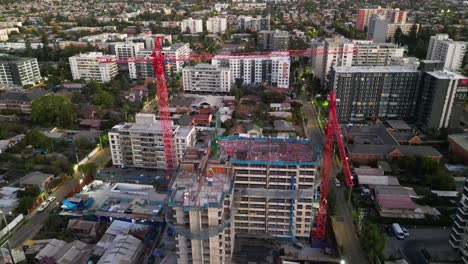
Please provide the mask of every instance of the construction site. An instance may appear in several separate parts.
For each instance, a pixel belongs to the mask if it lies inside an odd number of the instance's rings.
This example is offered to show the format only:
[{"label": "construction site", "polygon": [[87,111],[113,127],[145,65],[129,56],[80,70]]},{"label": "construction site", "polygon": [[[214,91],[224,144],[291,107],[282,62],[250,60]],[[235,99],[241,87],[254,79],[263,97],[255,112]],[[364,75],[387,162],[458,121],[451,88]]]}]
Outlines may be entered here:
[{"label": "construction site", "polygon": [[215,160],[211,155],[210,146],[188,148],[170,184],[170,190],[166,220],[169,226],[175,230],[179,263],[228,263],[233,253],[236,235],[250,235],[263,238],[294,242],[301,238],[307,241],[311,235],[313,220],[318,208],[319,195],[317,191],[316,172],[320,153],[311,141],[299,139],[260,138],[218,137],[219,157]]}]

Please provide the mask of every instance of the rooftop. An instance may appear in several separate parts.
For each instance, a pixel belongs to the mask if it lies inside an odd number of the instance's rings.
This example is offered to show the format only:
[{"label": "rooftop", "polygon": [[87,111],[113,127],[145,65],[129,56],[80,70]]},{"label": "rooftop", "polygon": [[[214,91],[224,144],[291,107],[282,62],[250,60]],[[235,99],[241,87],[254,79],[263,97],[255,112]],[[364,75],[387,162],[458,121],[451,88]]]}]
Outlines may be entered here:
[{"label": "rooftop", "polygon": [[405,121],[401,120],[388,120],[386,121],[391,128],[397,130],[411,130],[411,128]]},{"label": "rooftop", "polygon": [[455,143],[459,145],[466,151],[468,151],[468,134],[464,133],[459,133],[461,134],[453,134],[448,136],[448,138],[455,142]]},{"label": "rooftop", "polygon": [[441,70],[443,71],[438,71],[428,72],[426,73],[438,79],[447,79],[454,80],[452,79],[459,80],[468,79],[468,77],[467,77],[455,72],[446,70]]},{"label": "rooftop", "polygon": [[41,185],[49,178],[54,176],[53,174],[49,174],[43,173],[39,171],[34,171],[24,176],[24,177],[20,179],[20,184],[37,185]]},{"label": "rooftop", "polygon": [[316,147],[310,140],[292,139],[266,138],[245,138],[232,136],[230,137],[219,137],[220,155],[226,157],[231,158],[233,163],[254,164],[267,164],[290,165],[317,165],[319,153],[319,151]]}]

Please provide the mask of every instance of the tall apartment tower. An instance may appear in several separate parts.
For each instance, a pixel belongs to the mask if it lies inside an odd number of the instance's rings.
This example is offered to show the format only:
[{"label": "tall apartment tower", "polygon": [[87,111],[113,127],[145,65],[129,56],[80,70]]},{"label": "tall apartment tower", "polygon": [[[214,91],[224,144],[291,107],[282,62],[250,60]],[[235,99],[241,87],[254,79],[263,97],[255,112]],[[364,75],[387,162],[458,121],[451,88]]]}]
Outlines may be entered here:
[{"label": "tall apartment tower", "polygon": [[[108,132],[113,165],[118,166],[159,169],[165,169],[164,145],[163,143],[161,123],[156,118],[154,114],[146,114],[140,113],[136,115],[135,123],[127,123],[116,125]],[[195,127],[184,127],[173,125],[173,136],[175,151],[175,158],[176,162],[183,158],[186,148],[194,145],[196,137]]]},{"label": "tall apartment tower", "polygon": [[316,149],[310,140],[267,138],[220,138],[218,142],[220,147],[220,158],[233,166],[235,178],[235,190],[237,209],[235,216],[235,228],[236,234],[266,235],[275,238],[283,239],[308,238],[311,233],[314,216],[313,203],[316,198],[314,185],[319,157]]},{"label": "tall apartment tower", "polygon": [[385,66],[393,64],[400,59],[403,58],[405,49],[391,43],[374,43],[373,41],[365,40],[354,40],[350,41],[344,38],[338,37],[334,38],[328,38],[323,42],[316,41],[312,43],[311,50],[319,54],[311,57],[311,66],[316,76],[323,81],[326,80],[329,73],[332,67],[349,66]]},{"label": "tall apartment tower", "polygon": [[229,67],[220,67],[215,65],[207,64],[196,64],[198,65],[185,67],[182,71],[183,83],[183,90],[188,92],[211,93],[226,93],[230,92],[231,86],[231,71]]},{"label": "tall apartment tower", "polygon": [[116,60],[116,56],[112,55],[104,55],[100,52],[89,52],[87,53],[81,53],[77,55],[70,57],[69,60],[73,79],[76,80],[82,79],[87,80],[95,80],[104,83],[108,82],[116,76],[118,72],[118,68],[117,63],[99,63],[98,59],[102,59],[104,60],[108,59],[112,60]]},{"label": "tall apartment tower", "polygon": [[38,64],[37,59],[33,58],[21,58],[10,56],[0,56],[0,84],[12,84],[22,86],[30,84],[34,84],[41,80],[41,76],[40,71]]},{"label": "tall apartment tower", "polygon": [[336,90],[338,100],[340,100],[338,110],[338,118],[340,123],[359,122],[364,122],[372,118],[406,119],[407,120],[413,118],[416,108],[416,96],[419,90],[421,72],[416,67],[402,66],[357,66],[355,67],[338,67],[334,68],[331,74],[332,77],[331,81],[332,89]]},{"label": "tall apartment tower", "polygon": [[262,30],[258,32],[257,36],[257,48],[260,50],[287,50],[289,46],[289,34],[287,31],[275,30]]},{"label": "tall apartment tower", "polygon": [[136,57],[139,50],[143,50],[145,46],[145,43],[139,42],[133,43],[135,42],[122,42],[118,43],[115,43],[114,46],[115,54],[117,58],[121,60],[125,60],[134,57]]},{"label": "tall apartment tower", "polygon": [[456,215],[455,219],[453,222],[451,235],[449,239],[449,244],[461,254],[463,263],[468,264],[468,177],[465,181],[464,187]]},{"label": "tall apartment tower", "polygon": [[243,59],[239,59],[234,56],[230,60],[230,55],[218,55],[212,58],[212,64],[225,67],[229,67],[231,71],[231,77],[233,84],[237,79],[242,80],[244,85],[267,85],[280,88],[289,88],[290,68],[290,56],[284,56],[284,52],[271,52],[268,57],[256,58],[252,59],[248,58]]},{"label": "tall apartment tower", "polygon": [[463,115],[464,103],[468,93],[468,78],[460,74],[446,70],[423,71],[423,73],[417,111],[417,122],[421,127],[438,129],[458,127],[459,117]]},{"label": "tall apartment tower", "polygon": [[270,30],[270,19],[271,21],[270,15],[263,17],[260,16],[256,17],[240,15],[238,18],[238,27],[243,30],[254,31],[266,30]]},{"label": "tall apartment tower", "polygon": [[383,15],[378,15],[376,14],[371,16],[369,23],[368,30],[368,39],[373,40],[374,43],[385,43],[387,39],[387,33],[386,35],[388,25],[389,23],[387,18]]},{"label": "tall apartment tower", "polygon": [[408,11],[403,11],[398,8],[393,9],[383,8],[379,7],[370,9],[359,9],[357,18],[356,27],[359,31],[364,31],[366,27],[368,27],[372,15],[379,14],[383,15],[388,19],[389,23],[406,23]]},{"label": "tall apartment tower", "polygon": [[186,264],[190,263],[197,264],[207,264],[230,263],[234,247],[235,234],[234,229],[234,174],[232,168],[227,164],[221,164],[211,160],[207,166],[208,148],[188,148],[184,157],[180,162],[180,168],[171,184],[168,205],[171,211],[167,215],[167,222],[170,227],[176,230],[177,263]]},{"label": "tall apartment tower", "polygon": [[211,33],[222,34],[224,34],[227,28],[227,20],[228,19],[217,16],[215,17],[209,17],[206,23],[207,31]]},{"label": "tall apartment tower", "polygon": [[198,33],[203,32],[203,20],[201,19],[197,19],[187,18],[189,19],[182,20],[180,25],[181,31],[181,32],[185,33],[186,32],[194,34],[194,33]]},{"label": "tall apartment tower", "polygon": [[467,51],[468,42],[454,41],[446,34],[438,34],[434,36],[431,36],[426,57],[426,59],[431,60],[441,60],[444,64],[444,68],[451,70],[457,70],[463,68],[463,59]]}]

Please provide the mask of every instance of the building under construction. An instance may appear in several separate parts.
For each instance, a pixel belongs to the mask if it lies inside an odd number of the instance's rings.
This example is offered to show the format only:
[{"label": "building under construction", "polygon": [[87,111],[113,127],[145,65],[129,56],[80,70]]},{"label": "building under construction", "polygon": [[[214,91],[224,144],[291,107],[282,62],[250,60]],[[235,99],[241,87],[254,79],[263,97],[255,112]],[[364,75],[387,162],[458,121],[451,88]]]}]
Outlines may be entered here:
[{"label": "building under construction", "polygon": [[220,157],[210,157],[210,146],[188,148],[170,185],[169,211],[166,215],[169,226],[175,230],[177,247],[178,263],[229,263],[233,252],[235,233],[260,235],[267,237],[294,240],[298,237],[309,238],[314,216],[313,202],[319,199],[314,196],[318,184],[315,182],[317,162],[319,154],[316,148],[309,140],[265,138],[220,137],[217,142]]},{"label": "building under construction", "polygon": [[294,240],[298,237],[308,238],[310,235],[314,214],[313,206],[314,202],[314,196],[318,183],[315,182],[319,155],[318,149],[309,140],[270,138],[256,138],[222,137],[218,141],[220,152],[220,160],[232,166],[235,176],[235,193],[238,203],[235,214],[235,233],[243,233],[265,235],[269,237]]},{"label": "building under construction", "polygon": [[232,209],[233,205],[233,171],[230,165],[208,160],[209,152],[209,148],[188,148],[176,174],[171,183],[170,197],[168,203],[170,211],[166,215],[169,226],[176,231],[176,240],[178,259],[178,263],[208,263],[212,264],[223,263],[230,263],[234,245],[234,230]]}]

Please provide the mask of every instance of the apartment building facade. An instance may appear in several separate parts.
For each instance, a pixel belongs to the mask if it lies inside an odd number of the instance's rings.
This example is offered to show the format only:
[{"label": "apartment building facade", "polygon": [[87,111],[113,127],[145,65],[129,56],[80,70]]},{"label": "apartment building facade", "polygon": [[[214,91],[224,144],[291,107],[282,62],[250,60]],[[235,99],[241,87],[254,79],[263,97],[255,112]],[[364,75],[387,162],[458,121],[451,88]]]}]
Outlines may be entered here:
[{"label": "apartment building facade", "polygon": [[331,79],[332,89],[336,90],[337,98],[340,100],[338,110],[338,118],[341,123],[365,122],[365,121],[373,118],[386,119],[412,119],[416,110],[416,96],[419,91],[421,73],[416,67],[408,66],[357,66],[355,67],[336,67],[332,70]]},{"label": "apartment building facade", "polygon": [[194,34],[195,33],[199,33],[203,32],[203,20],[201,19],[197,19],[187,18],[189,19],[182,20],[180,25],[181,31],[181,32],[185,33],[187,33],[185,32]]},{"label": "apartment building facade", "polygon": [[33,85],[40,81],[42,77],[41,76],[39,66],[36,58],[19,58],[12,56],[0,56],[0,84],[11,84],[21,86],[32,84]]},{"label": "apartment building facade", "polygon": [[383,43],[387,42],[387,33],[386,35],[388,24],[389,24],[388,20],[384,15],[380,14],[375,14],[373,15],[372,15],[369,22],[368,29],[367,33],[368,39],[373,40],[374,43]]},{"label": "apartment building facade", "polygon": [[233,168],[235,176],[235,187],[237,211],[235,213],[235,230],[236,234],[264,235],[282,239],[308,238],[312,230],[312,224],[315,213],[314,208],[316,201],[314,182],[315,182],[318,155],[312,143],[308,140],[253,138],[231,138],[219,138],[221,158],[229,162]]},{"label": "apartment building facade", "polygon": [[270,22],[271,18],[269,15],[265,17],[258,16],[256,17],[240,15],[239,17],[238,15],[238,28],[242,30],[249,31],[251,31],[270,30]]},{"label": "apartment building facade", "polygon": [[120,60],[125,60],[137,56],[138,51],[144,49],[145,45],[145,43],[139,42],[121,42],[119,43],[115,43],[114,45],[114,49],[116,57]]},{"label": "apartment building facade", "polygon": [[183,90],[187,92],[212,93],[226,93],[230,92],[232,83],[231,72],[230,67],[221,67],[216,65],[206,64],[203,63],[192,66],[185,67],[182,71],[183,85]]},{"label": "apartment building facade", "polygon": [[418,97],[417,120],[418,125],[424,128],[431,128],[440,129],[458,127],[459,118],[463,115],[465,100],[468,94],[468,77],[462,75],[445,69],[445,70],[424,71],[421,80],[421,89]]},{"label": "apartment building facade", "polygon": [[117,57],[113,55],[105,55],[101,52],[89,52],[87,53],[81,53],[77,55],[70,57],[69,59],[73,80],[78,80],[82,79],[87,80],[95,80],[104,83],[108,82],[116,76],[118,72],[118,67],[116,62],[100,63],[100,60],[107,60],[107,59],[116,61]]},{"label": "apartment building facade", "polygon": [[457,250],[460,255],[462,256],[462,260],[464,264],[468,264],[468,179],[466,179],[465,182],[462,194],[456,215],[455,220],[453,221],[451,234],[449,240],[450,245]]},{"label": "apartment building facade", "polygon": [[[135,123],[127,123],[114,126],[108,133],[109,137],[110,146],[113,165],[118,166],[159,169],[165,169],[164,147],[162,133],[161,123],[156,118],[154,114],[144,114],[140,113],[136,115]],[[191,146],[195,143],[196,135],[194,127],[183,127],[173,125],[174,152],[176,164],[183,156],[186,148]]]},{"label": "apartment building facade", "polygon": [[234,56],[228,55],[218,55],[212,58],[212,64],[225,67],[229,67],[231,71],[231,78],[233,84],[237,79],[242,80],[243,84],[248,85],[267,85],[280,88],[289,88],[290,70],[290,58],[287,54],[287,52],[271,52],[268,57],[256,58],[247,58],[239,59]]},{"label": "apartment building facade", "polygon": [[222,17],[217,16],[215,17],[210,17],[206,22],[206,27],[208,32],[218,34],[224,34],[227,28],[227,19]]},{"label": "apartment building facade", "polygon": [[439,60],[443,62],[446,69],[451,70],[457,70],[463,68],[463,59],[467,51],[468,47],[468,42],[454,41],[446,34],[437,34],[436,36],[431,36],[426,57],[426,59],[431,60]]},{"label": "apartment building facade", "polygon": [[369,40],[350,40],[339,37],[334,38],[328,38],[322,42],[320,41],[312,42],[311,50],[318,55],[311,56],[311,66],[315,74],[320,80],[325,81],[332,67],[349,66],[383,66],[392,65],[398,60],[403,58],[405,49],[391,43],[375,43]]},{"label": "apartment building facade", "polygon": [[285,31],[277,30],[262,30],[257,33],[257,48],[260,50],[266,50],[264,51],[273,50],[288,50],[289,44],[289,32]]},{"label": "apartment building facade", "polygon": [[398,8],[390,9],[392,8],[381,8],[379,5],[377,8],[373,8],[359,9],[357,17],[356,28],[361,31],[364,31],[368,26],[370,22],[372,15],[381,14],[385,16],[388,19],[389,23],[405,23],[407,20],[408,11],[403,11]]}]

